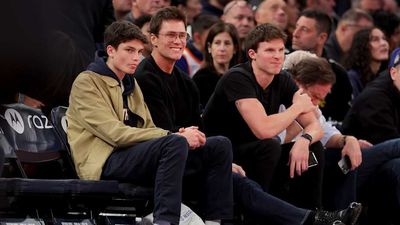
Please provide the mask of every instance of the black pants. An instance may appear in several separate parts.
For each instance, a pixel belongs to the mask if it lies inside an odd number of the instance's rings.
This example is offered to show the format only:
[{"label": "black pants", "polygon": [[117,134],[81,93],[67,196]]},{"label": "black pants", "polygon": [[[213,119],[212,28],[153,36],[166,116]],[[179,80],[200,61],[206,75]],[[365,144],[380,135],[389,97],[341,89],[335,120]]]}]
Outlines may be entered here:
[{"label": "black pants", "polygon": [[289,175],[288,157],[293,143],[280,145],[279,141],[272,139],[264,139],[236,146],[234,154],[234,160],[244,168],[248,177],[260,184],[264,191],[266,191],[299,207],[313,209],[321,207],[322,181],[324,164],[323,148],[322,144],[318,142],[310,146],[310,151],[313,151],[319,163],[317,166],[311,168],[301,176],[296,176],[292,179]]},{"label": "black pants", "polygon": [[232,172],[231,171],[232,153],[230,141],[226,138],[220,136],[207,138],[205,146],[194,150],[188,150],[188,145],[185,138],[178,135],[171,135],[141,143],[125,149],[115,150],[109,158],[103,168],[102,179],[115,179],[126,182],[130,182],[141,185],[154,185],[154,217],[155,221],[162,220],[177,224],[179,223],[180,210],[180,206],[182,195],[182,177],[188,177],[199,176],[202,186],[202,208],[206,219],[210,220],[221,219],[231,219],[233,210]]},{"label": "black pants", "polygon": [[289,177],[289,168],[288,163],[289,153],[294,143],[285,144],[281,146],[282,153],[274,178],[271,193],[278,197],[287,201],[299,207],[310,209],[322,208],[322,193],[323,171],[325,165],[324,148],[320,142],[316,142],[309,147],[309,151],[314,152],[318,162],[318,165],[310,168],[300,176],[295,175],[294,179]]},{"label": "black pants", "polygon": [[341,153],[342,149],[326,149],[324,152],[326,161],[324,169],[323,190],[323,206],[325,210],[330,210],[330,211],[343,209],[347,207],[351,202],[356,201],[357,175],[357,171],[351,171],[345,175],[338,166],[338,161],[342,158]]},{"label": "black pants", "polygon": [[257,182],[261,186],[264,191],[268,192],[271,185],[272,179],[279,161],[281,153],[281,149],[279,141],[272,139],[266,139],[262,140],[259,140],[252,142],[235,146],[234,149],[234,160],[237,164],[241,165],[246,172],[246,175],[251,179]]}]

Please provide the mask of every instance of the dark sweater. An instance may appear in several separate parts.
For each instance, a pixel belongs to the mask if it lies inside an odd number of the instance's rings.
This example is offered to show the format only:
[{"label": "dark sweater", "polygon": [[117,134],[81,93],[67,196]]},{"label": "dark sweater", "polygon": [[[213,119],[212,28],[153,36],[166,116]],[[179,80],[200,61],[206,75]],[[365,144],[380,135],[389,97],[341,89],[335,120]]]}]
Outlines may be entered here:
[{"label": "dark sweater", "polygon": [[156,126],[175,132],[182,127],[197,126],[202,127],[200,115],[200,108],[198,90],[194,82],[183,72],[175,66],[171,74],[166,73],[161,70],[154,60],[152,56],[149,56],[140,63],[135,73],[135,77],[143,93],[145,101],[151,113],[154,122]]}]

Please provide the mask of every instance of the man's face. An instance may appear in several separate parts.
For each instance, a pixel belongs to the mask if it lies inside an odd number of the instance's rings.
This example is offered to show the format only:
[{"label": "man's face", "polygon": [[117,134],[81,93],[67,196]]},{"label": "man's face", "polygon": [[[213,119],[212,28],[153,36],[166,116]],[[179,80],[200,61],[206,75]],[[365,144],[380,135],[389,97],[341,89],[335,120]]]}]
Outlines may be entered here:
[{"label": "man's face", "polygon": [[333,16],[334,14],[334,8],[336,4],[336,0],[317,0],[316,3],[317,5],[314,7],[317,9],[323,12],[324,12],[330,16]]},{"label": "man's face", "polygon": [[164,7],[168,6],[170,3],[170,1],[168,0],[132,0],[132,4],[135,4],[140,12],[141,15],[137,15],[139,16],[144,15],[153,15],[159,10]]},{"label": "man's face", "polygon": [[273,39],[275,40],[260,42],[258,47],[256,51],[252,49],[249,50],[249,56],[252,61],[252,65],[254,70],[259,70],[266,74],[271,76],[275,75],[279,73],[282,67],[284,59],[284,50],[285,48],[283,39]]},{"label": "man's face", "polygon": [[306,86],[299,84],[300,87],[303,88],[304,92],[309,95],[313,104],[316,106],[318,106],[321,102],[325,101],[324,100],[331,90],[332,86],[332,84],[315,84],[308,86]]},{"label": "man's face", "polygon": [[221,18],[225,21],[224,22],[233,24],[236,28],[239,34],[239,38],[242,39],[246,37],[246,36],[255,26],[254,16],[252,11],[245,1],[238,1],[232,8],[227,11],[227,13]]},{"label": "man's face", "polygon": [[189,0],[186,2],[186,6],[185,8],[187,19],[187,23],[192,23],[194,18],[200,14],[202,10],[202,5],[200,0]]},{"label": "man's face", "polygon": [[301,16],[298,20],[296,24],[296,27],[293,33],[292,44],[292,48],[296,50],[304,50],[314,52],[316,50],[320,35],[318,31],[316,26],[316,22],[314,19]]},{"label": "man's face", "polygon": [[394,85],[396,88],[396,89],[400,91],[400,65],[395,66],[397,67],[392,67],[390,70],[390,74],[393,81]]},{"label": "man's face", "polygon": [[157,34],[151,34],[151,40],[153,47],[153,52],[156,51],[156,53],[166,60],[174,62],[180,59],[183,53],[187,40],[186,41],[187,36],[186,29],[183,21],[173,20],[162,21],[160,32]]},{"label": "man's face", "polygon": [[384,1],[382,0],[360,0],[360,8],[366,11],[371,12],[376,11],[382,9],[384,5]]},{"label": "man's face", "polygon": [[346,42],[351,43],[353,39],[355,34],[359,31],[363,29],[371,28],[373,26],[373,22],[367,19],[363,18],[362,18],[356,22],[347,22],[344,24],[345,28],[346,29],[341,30],[342,35],[346,38]]},{"label": "man's face", "polygon": [[140,61],[141,56],[144,48],[144,45],[142,41],[135,39],[120,44],[116,49],[111,46],[107,46],[107,53],[109,57],[107,63],[112,70],[120,77],[120,75],[131,74],[135,72],[136,68]]},{"label": "man's face", "polygon": [[259,24],[270,23],[278,27],[282,30],[285,30],[287,26],[288,22],[288,16],[286,10],[286,3],[282,0],[263,0],[265,1],[261,2],[255,14],[255,18],[258,25]]},{"label": "man's face", "polygon": [[113,6],[116,11],[129,12],[131,9],[131,0],[113,0],[112,2]]}]

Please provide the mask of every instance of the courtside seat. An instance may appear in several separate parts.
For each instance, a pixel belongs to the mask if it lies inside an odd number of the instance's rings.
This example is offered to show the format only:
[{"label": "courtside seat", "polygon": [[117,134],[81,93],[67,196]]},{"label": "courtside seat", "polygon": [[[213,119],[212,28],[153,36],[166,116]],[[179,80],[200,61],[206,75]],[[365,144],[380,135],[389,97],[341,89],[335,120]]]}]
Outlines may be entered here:
[{"label": "courtside seat", "polygon": [[78,210],[82,210],[99,211],[106,207],[113,197],[119,193],[118,181],[92,181],[75,179],[76,177],[69,161],[69,156],[66,148],[57,135],[53,126],[47,117],[39,110],[20,104],[0,105],[0,149],[6,154],[6,160],[15,161],[14,170],[20,170],[20,177],[9,178],[0,178],[0,211],[19,211],[46,210],[50,211],[59,210],[63,211]]},{"label": "courtside seat", "polygon": [[[154,191],[153,187],[145,187],[130,183],[118,183],[119,194],[113,197],[113,203],[109,206],[110,211],[118,211],[111,208],[117,208],[123,211],[125,210],[119,206],[126,206],[127,211],[131,211],[129,208],[133,206],[132,210],[136,215],[143,216],[151,211],[151,203],[153,199],[154,195]],[[61,140],[63,140],[68,151],[71,157],[67,138],[67,124],[66,115],[67,107],[63,106],[59,106],[51,109],[51,121]]]}]

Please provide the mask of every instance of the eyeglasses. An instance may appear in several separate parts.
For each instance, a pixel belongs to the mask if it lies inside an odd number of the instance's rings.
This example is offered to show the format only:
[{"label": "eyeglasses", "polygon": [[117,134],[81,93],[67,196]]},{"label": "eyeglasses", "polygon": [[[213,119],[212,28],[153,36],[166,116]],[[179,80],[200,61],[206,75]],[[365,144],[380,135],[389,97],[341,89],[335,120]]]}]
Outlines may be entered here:
[{"label": "eyeglasses", "polygon": [[226,15],[231,9],[237,5],[240,7],[248,6],[248,3],[246,1],[240,0],[235,0],[233,1],[232,1],[226,5],[223,11],[223,14]]},{"label": "eyeglasses", "polygon": [[160,33],[157,35],[161,35],[166,37],[168,41],[172,42],[176,40],[176,38],[179,38],[179,40],[184,41],[188,41],[190,39],[190,35],[188,33],[184,32],[168,32],[166,33]]}]

